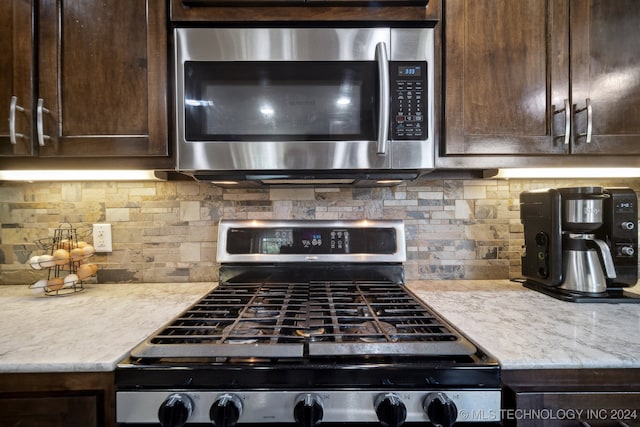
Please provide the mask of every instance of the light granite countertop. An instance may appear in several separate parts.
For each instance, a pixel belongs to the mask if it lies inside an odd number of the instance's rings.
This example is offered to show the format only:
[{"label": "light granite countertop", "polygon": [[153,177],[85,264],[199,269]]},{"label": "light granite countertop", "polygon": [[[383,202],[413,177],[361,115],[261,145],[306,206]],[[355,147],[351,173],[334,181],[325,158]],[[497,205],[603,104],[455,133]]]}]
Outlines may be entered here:
[{"label": "light granite countertop", "polygon": [[[415,281],[407,284],[423,301],[501,363],[503,369],[552,368],[640,368],[640,304],[579,304],[559,301],[506,280],[502,281]],[[26,286],[0,286],[0,372],[53,372],[112,371],[132,348],[196,301],[216,285],[211,283],[154,283],[150,284],[106,284],[88,285],[86,292],[64,297],[34,296]]]},{"label": "light granite countertop", "polygon": [[[432,308],[500,362],[502,369],[571,368],[640,368],[640,304],[573,303],[560,301],[541,293],[524,288],[520,283],[506,281],[437,281],[411,282],[406,285]],[[640,285],[631,290],[640,294]]]},{"label": "light granite countertop", "polygon": [[57,372],[112,371],[133,347],[184,310],[215,286],[211,283],[191,283],[187,284],[165,283],[148,284],[88,284],[83,292],[65,296],[35,296],[27,286],[0,285],[0,372]]}]

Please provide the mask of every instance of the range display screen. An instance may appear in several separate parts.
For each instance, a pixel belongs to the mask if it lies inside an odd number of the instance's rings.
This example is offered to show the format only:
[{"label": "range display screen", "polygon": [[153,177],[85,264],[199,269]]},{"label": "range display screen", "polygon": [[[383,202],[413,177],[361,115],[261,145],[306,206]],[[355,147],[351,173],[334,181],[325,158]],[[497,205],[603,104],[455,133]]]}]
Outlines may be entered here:
[{"label": "range display screen", "polygon": [[249,229],[235,228],[229,230],[227,238],[227,251],[231,254],[352,254],[356,253],[369,254],[392,254],[396,252],[397,246],[394,230],[389,228],[370,228],[366,229],[348,228],[262,228]]}]

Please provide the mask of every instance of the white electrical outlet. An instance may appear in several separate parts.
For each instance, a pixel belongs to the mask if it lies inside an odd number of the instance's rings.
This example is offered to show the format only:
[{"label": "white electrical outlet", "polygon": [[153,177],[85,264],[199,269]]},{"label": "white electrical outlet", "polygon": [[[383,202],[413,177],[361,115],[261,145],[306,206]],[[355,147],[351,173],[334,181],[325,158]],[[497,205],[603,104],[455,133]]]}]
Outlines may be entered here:
[{"label": "white electrical outlet", "polygon": [[93,245],[96,252],[112,252],[112,241],[111,224],[93,224]]}]

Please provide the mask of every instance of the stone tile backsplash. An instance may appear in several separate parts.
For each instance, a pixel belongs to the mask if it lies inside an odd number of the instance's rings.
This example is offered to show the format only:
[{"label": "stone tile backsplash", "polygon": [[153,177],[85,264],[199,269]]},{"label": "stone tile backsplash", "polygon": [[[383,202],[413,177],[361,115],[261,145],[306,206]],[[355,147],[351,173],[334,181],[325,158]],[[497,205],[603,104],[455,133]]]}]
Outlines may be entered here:
[{"label": "stone tile backsplash", "polygon": [[640,191],[640,180],[515,180],[431,179],[427,176],[420,181],[395,187],[373,188],[307,188],[223,189],[207,184],[188,181],[151,182],[128,182],[0,183],[0,284],[29,284],[42,278],[44,272],[32,270],[26,262],[31,256],[44,253],[35,242],[53,236],[54,229],[67,222],[77,229],[80,237],[91,242],[92,223],[104,222],[112,224],[113,254],[98,254],[92,259],[99,267],[97,283],[217,281],[216,247],[218,222],[221,218],[248,219],[400,219],[405,221],[408,257],[406,268],[406,280],[431,279],[503,279],[519,277],[523,238],[519,215],[519,195],[521,191],[537,188],[583,185],[628,186]]}]

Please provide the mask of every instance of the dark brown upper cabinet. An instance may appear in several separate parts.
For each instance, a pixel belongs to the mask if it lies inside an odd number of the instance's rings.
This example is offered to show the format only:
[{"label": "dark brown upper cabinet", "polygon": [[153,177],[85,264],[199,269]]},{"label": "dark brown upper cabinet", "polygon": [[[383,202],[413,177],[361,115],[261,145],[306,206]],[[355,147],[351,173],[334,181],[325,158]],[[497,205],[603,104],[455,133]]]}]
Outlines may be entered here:
[{"label": "dark brown upper cabinet", "polygon": [[640,154],[640,39],[637,34],[640,23],[640,11],[635,0],[530,0],[525,2],[505,0],[444,0],[444,116],[445,129],[441,155],[488,154],[493,155],[603,154],[614,155]]},{"label": "dark brown upper cabinet", "polygon": [[[9,108],[12,97],[17,95],[17,103],[23,110],[15,111],[15,129],[25,137],[20,142],[28,148],[5,142],[7,120],[2,120],[2,154],[35,154],[41,157],[102,157],[168,156],[167,95],[167,8],[165,3],[153,0],[13,0],[0,5],[2,25],[0,42],[12,55],[1,59],[0,94],[3,98],[0,112],[5,118],[14,114]],[[33,57],[36,67],[28,60]]]},{"label": "dark brown upper cabinet", "polygon": [[179,0],[186,6],[236,6],[243,5],[264,6],[277,5],[281,6],[286,5],[314,4],[322,4],[345,5],[349,4],[368,5],[378,5],[382,4],[389,5],[399,4],[408,5],[426,5],[429,0]]},{"label": "dark brown upper cabinet", "polygon": [[373,22],[412,21],[435,21],[440,19],[440,8],[441,0],[170,0],[170,17],[173,22],[232,22],[235,26],[239,22],[294,22],[298,25],[302,25],[306,22],[319,22],[323,21],[336,22],[367,22],[367,26]]},{"label": "dark brown upper cabinet", "polygon": [[155,0],[92,0],[88,1],[40,0],[38,21],[39,35],[38,40],[39,56],[38,94],[48,112],[43,114],[43,133],[49,137],[40,148],[40,155],[91,156],[142,156],[167,154],[167,82],[166,78],[167,36],[166,6]]},{"label": "dark brown upper cabinet", "polygon": [[[571,12],[571,95],[574,119],[574,142],[572,152],[580,154],[599,153],[640,154],[640,38],[637,33],[640,26],[640,8],[637,1],[633,0],[600,1],[588,0],[570,2]],[[586,111],[587,99],[591,105],[591,112]],[[593,124],[590,132],[588,123],[589,118]],[[590,133],[591,142],[586,141]]]},{"label": "dark brown upper cabinet", "polygon": [[28,0],[6,0],[0,2],[0,59],[0,156],[23,155],[30,155],[34,152],[31,140],[31,114],[33,89],[31,76],[33,75],[33,53],[32,20],[31,16],[32,2]]}]

